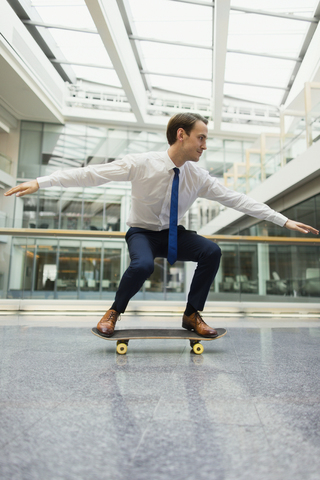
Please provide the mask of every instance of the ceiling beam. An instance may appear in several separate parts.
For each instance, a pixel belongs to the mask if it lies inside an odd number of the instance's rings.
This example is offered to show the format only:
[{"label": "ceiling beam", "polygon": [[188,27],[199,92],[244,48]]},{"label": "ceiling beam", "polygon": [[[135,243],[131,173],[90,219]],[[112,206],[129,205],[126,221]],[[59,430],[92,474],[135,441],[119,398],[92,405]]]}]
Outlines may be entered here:
[{"label": "ceiling beam", "polygon": [[144,37],[136,35],[129,35],[130,40],[135,40],[142,41],[159,43],[164,44],[180,46],[185,47],[196,48],[203,49],[212,50],[212,46],[207,46],[198,44],[194,44],[177,41],[173,41],[161,39],[157,39],[150,37]]},{"label": "ceiling beam", "polygon": [[211,3],[206,1],[196,0],[172,0],[170,1],[174,1],[182,3],[192,4],[200,6],[210,7],[214,7],[215,6],[215,2],[213,0]]},{"label": "ceiling beam", "polygon": [[99,64],[91,64],[82,62],[74,61],[70,61],[62,59],[55,59],[49,58],[50,62],[54,64],[71,65],[88,67],[97,68],[103,69],[114,70],[114,67],[112,66],[107,66]]},{"label": "ceiling beam", "polygon": [[255,84],[246,82],[242,82],[230,81],[225,80],[225,82],[226,84],[241,85],[253,87],[264,88],[274,89],[283,91],[288,90],[288,87],[276,86],[259,84]]},{"label": "ceiling beam", "polygon": [[312,18],[291,14],[274,12],[261,10],[250,9],[246,7],[239,7],[233,6],[232,5],[231,10],[250,14],[254,14],[266,16],[270,16],[278,18],[286,19],[290,20],[301,21],[312,23],[318,23],[319,21],[317,18],[313,17]]},{"label": "ceiling beam", "polygon": [[[149,37],[144,37],[136,35],[129,35],[130,40],[142,41],[158,43],[178,46],[185,47],[203,49],[209,50],[213,50],[212,46],[188,43],[176,41],[160,39]],[[282,55],[270,54],[266,53],[262,53],[251,51],[239,50],[231,49],[227,49],[227,53],[232,53],[244,55],[258,56],[262,57],[279,59],[297,62],[301,62],[303,59],[296,57],[290,57]]]},{"label": "ceiling beam", "polygon": [[86,4],[95,24],[117,74],[133,112],[138,122],[144,124],[144,120],[146,113],[147,97],[143,82],[137,65],[120,11],[116,0],[85,0]]},{"label": "ceiling beam", "polygon": [[154,75],[170,77],[177,78],[182,78],[192,80],[204,81],[208,81],[210,82],[213,80],[210,78],[205,78],[190,76],[185,75],[181,74],[177,74],[158,72],[146,70],[142,70],[141,73],[141,74],[150,75]]},{"label": "ceiling beam", "polygon": [[227,45],[228,31],[230,12],[230,0],[215,0],[214,17],[214,27],[213,32],[214,36],[213,45],[213,90],[212,94],[213,102],[213,111],[212,116],[215,131],[219,131],[221,127],[222,116],[223,98],[225,78],[225,70],[227,50]]},{"label": "ceiling beam", "polygon": [[77,27],[67,26],[64,25],[47,23],[39,21],[27,20],[22,20],[22,22],[26,25],[28,25],[40,27],[51,29],[56,29],[72,31],[84,33],[94,34],[98,34],[98,32],[99,31],[90,29]]},{"label": "ceiling beam", "polygon": [[227,53],[231,53],[245,55],[257,56],[267,58],[271,58],[296,62],[302,62],[302,58],[296,57],[288,57],[288,56],[272,54],[255,52],[249,51],[237,50],[231,49],[227,49]]},{"label": "ceiling beam", "polygon": [[[248,7],[244,7],[230,6],[230,10],[243,12],[244,13],[255,14],[260,15],[269,16],[291,20],[302,21],[312,23],[318,23],[319,19],[315,17],[307,17],[291,14],[283,13],[268,11],[246,8]],[[218,0],[210,2],[206,2],[201,0],[170,0],[172,1],[207,7],[215,7]]]},{"label": "ceiling beam", "polygon": [[[203,81],[212,82],[211,78],[187,76],[188,75],[179,74],[165,73],[146,70],[141,71],[142,74],[171,77],[174,78],[181,78],[185,79]],[[240,82],[224,80],[224,83],[228,84],[241,85],[253,87],[263,88],[276,89],[285,91],[289,87],[274,86],[270,85],[256,84],[245,82]],[[226,0],[221,0],[224,1]]]},{"label": "ceiling beam", "polygon": [[[130,6],[130,0],[117,0],[117,2],[128,36],[136,34],[136,27],[133,18]],[[141,52],[141,47],[139,42],[132,41],[131,44],[132,48],[138,67],[140,71],[145,69],[145,62],[142,51]],[[150,82],[148,77],[142,74],[142,78],[146,91],[151,92],[152,90],[152,86]]]}]

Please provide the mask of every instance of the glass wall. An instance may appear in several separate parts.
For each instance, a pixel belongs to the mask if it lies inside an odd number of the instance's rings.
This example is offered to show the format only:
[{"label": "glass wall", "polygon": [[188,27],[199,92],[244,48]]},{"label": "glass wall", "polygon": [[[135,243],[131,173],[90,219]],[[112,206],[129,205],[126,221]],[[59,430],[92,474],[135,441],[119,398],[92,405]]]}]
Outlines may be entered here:
[{"label": "glass wall", "polygon": [[[70,299],[107,300],[112,301],[123,273],[129,264],[129,259],[124,239],[89,240],[85,239],[57,239],[13,237],[9,281],[7,298]],[[305,245],[289,244],[282,245],[253,242],[239,243],[226,241],[218,243],[222,250],[221,265],[216,278],[211,288],[208,300],[219,301],[317,302],[320,298],[320,243]],[[156,258],[154,272],[133,299],[138,300],[166,300],[185,301],[195,266],[192,262],[177,262],[171,267],[164,258]]]},{"label": "glass wall", "polygon": [[[312,226],[320,230],[320,193],[298,204],[285,210],[281,211],[282,214],[289,218]],[[280,227],[272,223],[262,221],[249,228],[244,229],[239,232],[240,235],[259,235],[261,231],[264,235],[268,236],[289,237],[315,238],[313,234],[307,234],[307,235]]]},{"label": "glass wall", "polygon": [[[90,300],[99,299],[113,299],[123,273],[129,264],[129,260],[124,239],[92,240],[12,237],[11,263],[7,298],[17,298],[86,299]],[[165,259],[156,258],[154,271],[135,298],[139,300],[161,300],[180,299],[185,300],[185,264],[177,261],[174,266],[170,266]]]},{"label": "glass wall", "polygon": [[[74,168],[103,163],[109,163],[130,153],[165,150],[167,146],[165,136],[159,133],[116,129],[83,125],[66,124],[65,126],[30,122],[22,122],[18,170],[18,181],[23,181],[50,174],[57,170]],[[54,187],[40,190],[37,194],[16,199],[14,222],[14,227],[62,229],[75,230],[82,229],[119,231],[126,229],[125,221],[130,207],[130,183],[123,183],[112,182],[101,187],[95,188],[81,188],[77,187],[65,189]]]},{"label": "glass wall", "polygon": [[[261,252],[263,248],[268,251],[264,259],[264,268],[261,267],[261,260],[257,265],[258,269],[251,268],[251,272],[247,277],[253,287],[254,282],[261,285],[261,277],[266,274],[265,292],[268,296],[293,297],[301,300],[312,299],[316,302],[316,297],[320,297],[320,251],[318,246],[306,245],[285,246],[272,244],[268,246],[262,245],[257,247],[256,253],[254,253],[248,263],[253,265],[256,263],[255,258],[261,259]],[[281,212],[289,218],[311,225],[320,230],[320,193],[294,206]],[[264,236],[315,238],[311,233],[307,235],[282,228],[274,224],[266,222],[261,222],[251,227],[243,230],[238,233],[241,235],[259,235],[262,231]],[[241,268],[241,274],[245,271]],[[263,291],[260,286],[260,292]]]},{"label": "glass wall", "polygon": [[[58,187],[53,187],[39,190],[36,194],[26,196],[19,198],[16,197],[14,226],[17,228],[36,228],[53,229],[76,230],[96,230],[115,231],[126,230],[125,221],[130,205],[130,185],[113,182],[110,184],[94,188],[81,188],[77,187],[65,189]],[[121,224],[121,217],[123,217],[123,224]]]},{"label": "glass wall", "polygon": [[320,298],[320,244],[308,245],[278,245],[261,243],[251,244],[222,243],[220,245],[222,252],[221,266],[209,296],[209,300],[234,301],[303,302],[318,302]]},{"label": "glass wall", "polygon": [[[93,240],[74,238],[68,239],[7,237],[6,267],[9,271],[9,280],[3,271],[3,298],[100,299],[112,300],[122,275],[129,263],[126,246],[123,239],[98,239]],[[220,269],[210,291],[209,300],[234,301],[316,301],[320,296],[320,254],[318,245],[288,245],[221,242],[223,256]],[[104,162],[110,162],[127,154],[167,148],[164,135],[159,133],[123,130],[79,125],[60,126],[22,121],[19,173],[19,181],[50,173],[59,168],[70,168]],[[97,188],[59,188],[41,189],[34,195],[15,198],[14,227],[74,230],[119,231],[126,231],[126,220],[130,206],[130,184],[113,182]],[[185,300],[191,278],[192,264],[177,263],[172,267],[163,259],[156,259],[154,272],[137,295],[135,299],[148,300]],[[201,160],[201,166],[208,169],[213,175],[222,177],[231,164],[244,162],[246,143],[236,141],[208,139],[208,149]],[[320,194],[282,213],[290,217],[320,228]],[[192,206],[186,219],[186,226],[195,230],[212,219],[219,211],[215,204],[201,199]],[[300,234],[263,222],[238,233],[246,235],[296,236]]]},{"label": "glass wall", "polygon": [[[134,154],[152,151],[162,151],[168,148],[165,133],[126,130],[75,124],[57,125],[22,121],[21,126],[21,138],[18,169],[18,182],[50,174],[57,170],[74,168],[103,163],[109,163],[130,153]],[[42,189],[35,195],[17,198],[16,203],[14,223],[15,227],[77,230],[82,229],[123,231],[127,229],[125,222],[129,211],[131,184],[124,182],[111,182],[101,187],[93,188],[81,188],[77,187],[65,189],[57,187]],[[224,174],[236,161],[239,165],[245,163],[245,150],[251,143],[242,141],[208,138],[207,149],[202,156],[198,166],[206,169],[213,175],[223,181]],[[198,229],[218,214],[220,208],[218,204],[199,199],[190,215],[192,219],[192,229]]]},{"label": "glass wall", "polygon": [[113,294],[117,288],[124,268],[123,260],[125,249],[124,240],[98,241],[71,239],[54,239],[13,237],[8,292],[7,298],[24,298],[95,299],[112,298]]}]

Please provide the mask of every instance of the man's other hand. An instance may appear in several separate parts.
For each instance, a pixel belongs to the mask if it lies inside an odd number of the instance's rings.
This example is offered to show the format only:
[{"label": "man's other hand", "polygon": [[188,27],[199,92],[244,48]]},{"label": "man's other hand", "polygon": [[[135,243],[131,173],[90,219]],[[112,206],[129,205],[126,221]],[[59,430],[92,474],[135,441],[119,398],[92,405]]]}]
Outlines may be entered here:
[{"label": "man's other hand", "polygon": [[25,182],[17,186],[12,188],[3,195],[8,196],[10,196],[14,194],[18,197],[23,196],[27,194],[31,194],[35,192],[39,189],[39,185],[37,181],[38,180],[31,180],[33,181]]},{"label": "man's other hand", "polygon": [[316,235],[320,234],[318,233],[320,232],[316,229],[308,225],[288,219],[285,225],[285,227],[291,230],[297,231],[303,233],[312,233]]}]

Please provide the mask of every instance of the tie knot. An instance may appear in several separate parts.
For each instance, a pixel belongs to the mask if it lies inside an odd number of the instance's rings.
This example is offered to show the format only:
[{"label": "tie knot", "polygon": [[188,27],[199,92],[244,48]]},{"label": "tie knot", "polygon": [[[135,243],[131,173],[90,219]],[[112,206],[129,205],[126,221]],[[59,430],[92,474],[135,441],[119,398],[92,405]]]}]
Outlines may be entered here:
[{"label": "tie knot", "polygon": [[179,176],[180,171],[179,168],[176,167],[174,168],[173,169],[176,175],[177,173]]}]

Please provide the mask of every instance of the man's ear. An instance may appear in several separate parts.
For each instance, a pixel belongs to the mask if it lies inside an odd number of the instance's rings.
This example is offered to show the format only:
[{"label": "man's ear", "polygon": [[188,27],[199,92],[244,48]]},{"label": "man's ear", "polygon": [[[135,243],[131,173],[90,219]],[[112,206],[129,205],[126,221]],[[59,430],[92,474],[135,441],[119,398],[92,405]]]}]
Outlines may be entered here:
[{"label": "man's ear", "polygon": [[177,131],[177,139],[178,141],[182,141],[184,138],[185,132],[183,128],[179,128]]}]

